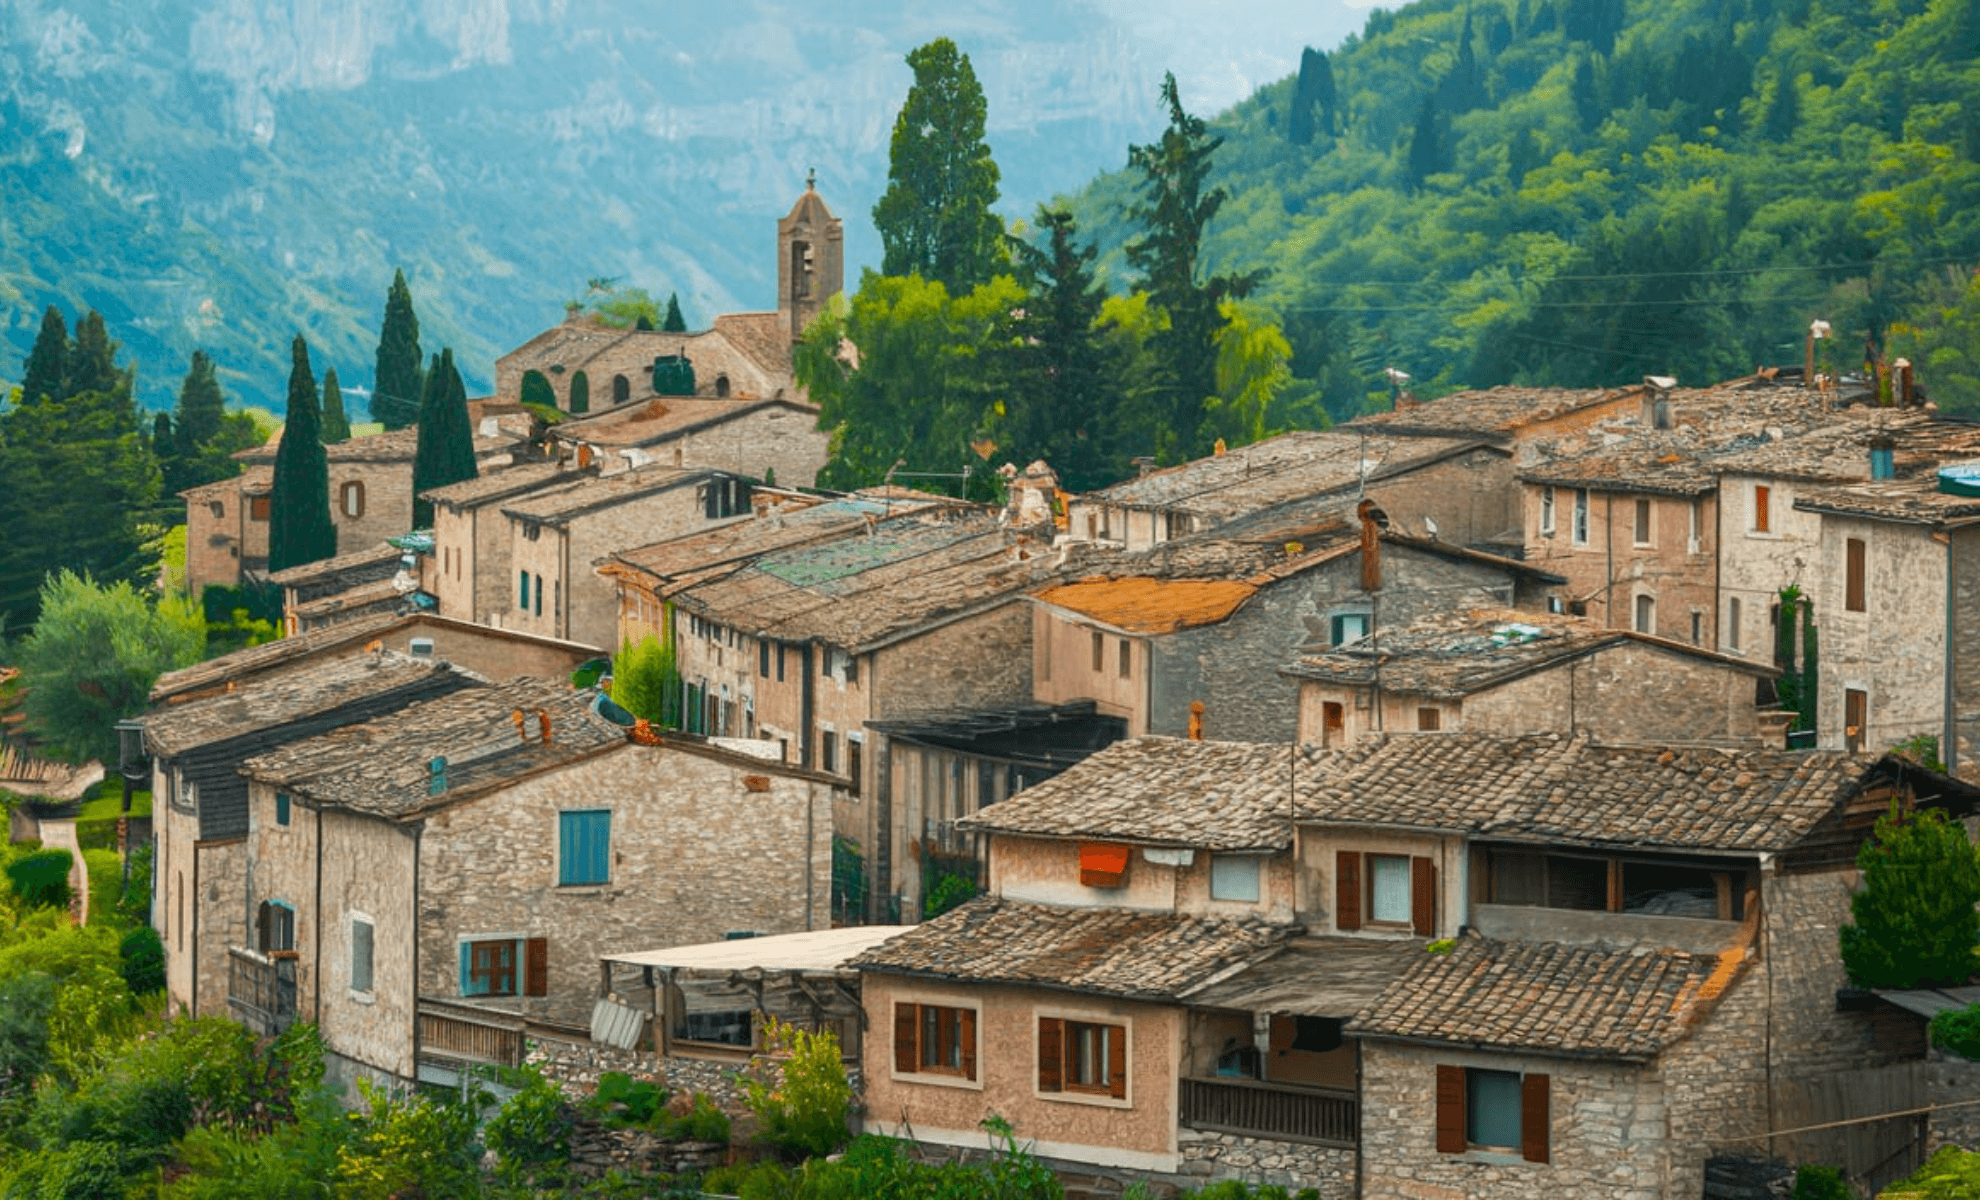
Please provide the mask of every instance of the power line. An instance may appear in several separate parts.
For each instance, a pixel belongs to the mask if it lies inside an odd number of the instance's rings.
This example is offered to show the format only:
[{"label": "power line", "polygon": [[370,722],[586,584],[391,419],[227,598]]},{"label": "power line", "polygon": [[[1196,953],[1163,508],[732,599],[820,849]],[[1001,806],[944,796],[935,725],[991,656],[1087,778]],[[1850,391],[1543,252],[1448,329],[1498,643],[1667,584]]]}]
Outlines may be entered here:
[{"label": "power line", "polygon": [[[1744,305],[1748,307],[1769,304],[1820,304],[1832,298],[1825,294],[1816,296],[1781,296],[1758,298],[1698,298],[1649,300],[1536,301],[1519,305],[1524,309],[1565,309],[1702,306],[1723,307]],[[1501,297],[1487,297],[1476,303],[1455,303],[1379,306],[1335,306],[1282,308],[1277,310],[1281,315],[1298,314],[1306,315],[1348,313],[1411,312],[1466,312],[1475,310],[1483,302]]]},{"label": "power line", "polygon": [[[1974,255],[1926,258],[1909,258],[1898,261],[1876,259],[1842,263],[1807,265],[1778,265],[1742,268],[1719,268],[1687,271],[1627,272],[1604,274],[1565,274],[1540,277],[1536,282],[1594,281],[1735,276],[1793,272],[1850,271],[1883,265],[1924,266],[1972,262]],[[1434,284],[1449,286],[1463,281],[1419,277],[1407,280],[1302,280],[1314,286],[1329,287],[1359,287],[1363,286],[1402,287]]]}]

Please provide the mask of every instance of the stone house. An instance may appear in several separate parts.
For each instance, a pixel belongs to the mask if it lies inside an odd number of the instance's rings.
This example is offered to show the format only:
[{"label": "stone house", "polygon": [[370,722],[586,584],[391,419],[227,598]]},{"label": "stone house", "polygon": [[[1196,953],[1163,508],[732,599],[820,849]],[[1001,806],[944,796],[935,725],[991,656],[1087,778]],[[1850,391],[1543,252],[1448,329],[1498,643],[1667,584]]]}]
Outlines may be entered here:
[{"label": "stone house", "polygon": [[575,462],[596,465],[605,473],[652,464],[713,468],[786,487],[811,487],[830,454],[830,434],[818,428],[818,409],[789,399],[746,399],[657,398],[585,418],[563,422],[551,428],[552,439],[569,448]]},{"label": "stone house", "polygon": [[280,571],[269,576],[269,582],[283,591],[283,627],[285,636],[293,636],[302,631],[297,610],[365,586],[388,582],[417,564],[417,558],[386,541],[374,546]]},{"label": "stone house", "polygon": [[1125,719],[1128,734],[1196,735],[1222,740],[1290,741],[1298,727],[1298,688],[1276,672],[1304,644],[1337,645],[1453,608],[1485,606],[1540,610],[1547,591],[1560,579],[1519,562],[1381,527],[1382,515],[1366,508],[1361,530],[1335,516],[1297,527],[1264,522],[1166,543],[1140,555],[1081,559],[1086,573],[1032,593],[1034,698],[1042,703],[1095,702],[1100,712]]},{"label": "stone house", "polygon": [[489,1030],[516,1016],[554,1026],[585,1028],[596,1002],[601,956],[627,947],[826,927],[834,782],[813,772],[726,751],[701,741],[640,735],[596,715],[596,693],[573,691],[560,681],[523,679],[458,694],[287,746],[246,762],[251,820],[244,855],[256,920],[252,939],[234,943],[236,1013],[267,1030],[297,1019],[315,1020],[341,1070],[406,1083],[435,1063],[448,1071],[488,1054]]},{"label": "stone house", "polygon": [[230,945],[239,944],[251,920],[246,888],[247,788],[237,769],[246,758],[284,743],[397,710],[409,704],[469,687],[477,680],[445,661],[383,651],[327,660],[303,658],[243,678],[167,691],[165,701],[142,718],[145,746],[153,765],[155,862],[152,921],[165,947],[167,996],[173,1010],[208,1015],[226,1011]]},{"label": "stone house", "polygon": [[197,599],[208,585],[239,586],[242,576],[265,574],[269,550],[270,495],[272,488],[272,467],[264,465],[246,468],[240,475],[189,489],[179,494],[186,502],[186,571],[189,594]]},{"label": "stone house", "polygon": [[[1341,750],[1145,739],[1123,742],[963,823],[991,836],[991,894],[890,941],[858,962],[869,1023],[896,1036],[867,1042],[868,1107],[928,1140],[963,1144],[985,1112],[1004,1113],[1048,1155],[1087,1165],[1318,1188],[1322,1196],[1699,1196],[1707,1157],[1752,1152],[1751,1135],[1785,1126],[1788,1080],[1905,1068],[1925,1056],[1922,1022],[1895,1004],[1842,1005],[1834,928],[1847,917],[1855,848],[1892,802],[1972,812],[1980,791],[1903,763],[1818,752],[1601,746],[1581,736],[1387,735]],[[1091,1116],[1068,1116],[1058,1095],[1077,1054]],[[1143,931],[1175,938],[1145,958]]]},{"label": "stone house", "polygon": [[598,648],[481,625],[428,613],[366,617],[238,650],[159,676],[149,695],[151,705],[176,704],[238,690],[266,677],[291,675],[311,664],[358,657],[382,649],[415,658],[443,660],[483,678],[499,680],[520,676],[562,677],[602,653]]},{"label": "stone house", "polygon": [[1297,683],[1300,742],[1337,748],[1381,732],[1438,730],[1514,734],[1554,731],[1585,734],[1608,742],[1780,746],[1788,719],[1771,700],[1770,682],[1779,672],[1769,665],[1630,631],[1604,629],[1592,622],[1505,609],[1479,609],[1428,616],[1346,645],[1305,649],[1281,674]]},{"label": "stone house", "polygon": [[423,493],[434,509],[433,550],[421,559],[420,581],[422,589],[435,597],[438,612],[446,616],[491,625],[515,603],[516,586],[511,559],[511,532],[508,519],[501,512],[502,506],[536,491],[556,489],[590,475],[560,461],[519,465]]},{"label": "stone house", "polygon": [[1362,430],[1297,431],[1172,467],[1154,470],[1095,492],[1072,497],[1067,503],[1067,534],[1076,541],[1117,543],[1131,553],[1195,533],[1205,533],[1245,517],[1284,517],[1288,512],[1347,511],[1362,499],[1373,499],[1400,529],[1463,546],[1501,541],[1518,526],[1518,494],[1509,449],[1478,438],[1401,437]]},{"label": "stone house", "polygon": [[596,573],[595,564],[617,552],[749,514],[750,483],[744,478],[710,470],[652,466],[607,476],[583,476],[533,489],[502,502],[500,512],[507,522],[508,552],[515,589],[498,622],[506,628],[597,645],[616,645],[618,604],[615,587]]},{"label": "stone house", "polygon": [[713,399],[803,399],[792,375],[791,350],[804,328],[843,287],[843,226],[811,186],[777,225],[778,310],[719,315],[708,330],[681,333],[603,327],[574,309],[568,320],[496,360],[496,394],[502,401],[519,401],[525,377],[534,373],[549,385],[560,409],[577,414],[601,411],[660,396],[661,366],[685,359],[693,369],[692,396]]}]

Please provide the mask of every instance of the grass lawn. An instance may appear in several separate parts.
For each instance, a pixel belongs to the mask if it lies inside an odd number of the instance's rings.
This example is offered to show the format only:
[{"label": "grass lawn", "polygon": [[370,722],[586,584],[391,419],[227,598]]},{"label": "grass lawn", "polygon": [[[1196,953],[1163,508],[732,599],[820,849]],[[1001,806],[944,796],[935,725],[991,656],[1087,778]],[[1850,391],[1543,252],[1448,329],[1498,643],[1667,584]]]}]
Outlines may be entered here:
[{"label": "grass lawn", "polygon": [[[100,788],[100,795],[85,802],[78,814],[78,821],[113,820],[123,815],[121,786],[109,779]],[[147,789],[133,792],[130,817],[149,817],[152,810],[152,795]]]}]

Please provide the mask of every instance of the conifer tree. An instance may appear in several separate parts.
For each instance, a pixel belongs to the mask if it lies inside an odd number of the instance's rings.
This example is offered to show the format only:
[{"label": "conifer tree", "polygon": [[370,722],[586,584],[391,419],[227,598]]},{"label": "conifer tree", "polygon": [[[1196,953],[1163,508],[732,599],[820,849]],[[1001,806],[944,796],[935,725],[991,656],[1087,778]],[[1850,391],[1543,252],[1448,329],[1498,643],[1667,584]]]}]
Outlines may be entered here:
[{"label": "conifer tree", "polygon": [[422,496],[427,490],[478,477],[463,381],[455,368],[450,347],[434,359],[427,376],[418,423],[418,439],[413,476],[415,528],[432,528],[434,506]]},{"label": "conifer tree", "polygon": [[67,361],[69,342],[66,324],[59,310],[51,304],[45,311],[39,332],[27,358],[21,384],[22,403],[31,403],[45,398],[59,400],[66,396]]},{"label": "conifer tree", "polygon": [[988,106],[969,59],[946,37],[912,50],[906,58],[916,77],[896,120],[891,141],[888,189],[872,212],[884,248],[883,273],[890,276],[915,275],[944,284],[951,295],[960,295],[989,280],[1005,262],[1002,221],[990,210],[997,200],[1000,173],[983,138]]},{"label": "conifer tree", "polygon": [[337,549],[336,532],[330,512],[327,459],[321,437],[321,418],[317,388],[305,339],[298,333],[292,344],[292,369],[289,382],[286,420],[278,448],[272,481],[269,570],[273,572],[335,556]]},{"label": "conifer tree", "polygon": [[1095,279],[1096,247],[1078,242],[1075,219],[1068,209],[1039,207],[1036,225],[1047,237],[1044,247],[1015,241],[1018,276],[1029,294],[1011,389],[1010,420],[1019,461],[1042,457],[1055,469],[1064,485],[1079,492],[1114,482],[1108,437],[1115,394],[1113,374],[1106,370],[1096,325],[1108,293]]},{"label": "conifer tree", "polygon": [[91,309],[77,325],[75,337],[69,352],[64,391],[66,397],[90,395],[114,397],[126,382],[125,371],[116,366],[115,357],[118,347],[109,337],[105,323],[99,312]]},{"label": "conifer tree", "polygon": [[173,419],[176,447],[181,457],[190,457],[200,448],[212,442],[219,434],[226,414],[224,397],[220,388],[213,359],[202,351],[196,350],[192,356],[187,374],[182,384]]},{"label": "conifer tree", "polygon": [[1909,989],[1924,986],[1964,986],[1980,964],[1980,857],[1962,825],[1938,810],[1922,810],[1907,817],[1894,806],[1876,823],[1874,838],[1863,844],[1856,859],[1863,883],[1851,898],[1852,920],[1838,929],[1840,956],[1851,980],[1860,987]]},{"label": "conifer tree", "polygon": [[415,422],[423,393],[422,362],[418,323],[409,289],[402,271],[396,271],[387,299],[377,356],[370,415],[389,430],[404,428]]},{"label": "conifer tree", "polygon": [[682,311],[679,304],[677,293],[670,293],[667,309],[662,326],[663,331],[674,332],[686,332],[687,328]]},{"label": "conifer tree", "polygon": [[325,445],[336,444],[349,440],[351,432],[335,368],[331,367],[326,370],[323,386],[322,406],[323,412],[323,440]]},{"label": "conifer tree", "polygon": [[1306,47],[1303,52],[1288,123],[1288,137],[1294,144],[1309,145],[1317,133],[1330,140],[1336,135],[1334,110],[1337,103],[1337,92],[1329,61],[1325,53]]}]

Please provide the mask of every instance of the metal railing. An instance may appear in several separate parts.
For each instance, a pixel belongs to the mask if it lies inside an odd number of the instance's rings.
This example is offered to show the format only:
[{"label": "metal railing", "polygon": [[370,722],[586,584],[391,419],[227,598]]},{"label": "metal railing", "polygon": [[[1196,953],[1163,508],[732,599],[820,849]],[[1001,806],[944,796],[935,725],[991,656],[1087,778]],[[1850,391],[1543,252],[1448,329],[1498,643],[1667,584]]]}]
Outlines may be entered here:
[{"label": "metal railing", "polygon": [[240,947],[229,947],[228,1005],[246,1025],[265,1036],[280,1033],[293,1023],[297,1015],[297,963],[291,951],[266,955]]},{"label": "metal railing", "polygon": [[1353,1091],[1275,1084],[1235,1078],[1181,1078],[1179,1123],[1189,1128],[1280,1140],[1350,1147],[1358,1141],[1358,1099]]}]

